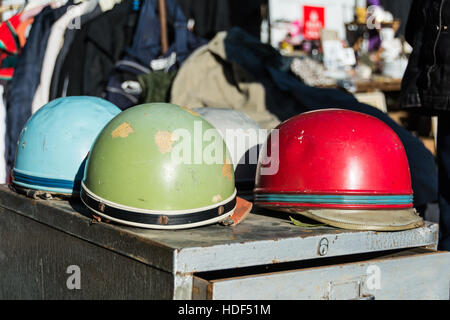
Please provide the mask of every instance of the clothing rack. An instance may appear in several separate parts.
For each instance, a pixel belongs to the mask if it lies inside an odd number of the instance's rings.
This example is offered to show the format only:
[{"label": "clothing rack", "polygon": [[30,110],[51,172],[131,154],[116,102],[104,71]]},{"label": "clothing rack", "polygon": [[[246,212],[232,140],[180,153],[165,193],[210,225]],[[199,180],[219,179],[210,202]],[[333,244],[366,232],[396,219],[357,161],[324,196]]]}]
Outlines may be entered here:
[{"label": "clothing rack", "polygon": [[[167,24],[165,0],[158,0],[159,11],[161,30],[161,41],[162,53],[164,54],[168,49],[168,45]],[[17,10],[23,7],[23,4],[16,4],[1,6],[1,0],[0,1],[0,14],[12,10]],[[0,18],[0,23],[2,20],[0,16]]]},{"label": "clothing rack", "polygon": [[166,13],[166,9],[165,0],[158,0],[159,12],[161,30],[160,35],[161,42],[162,54],[166,53],[168,49],[168,43],[167,26]]}]

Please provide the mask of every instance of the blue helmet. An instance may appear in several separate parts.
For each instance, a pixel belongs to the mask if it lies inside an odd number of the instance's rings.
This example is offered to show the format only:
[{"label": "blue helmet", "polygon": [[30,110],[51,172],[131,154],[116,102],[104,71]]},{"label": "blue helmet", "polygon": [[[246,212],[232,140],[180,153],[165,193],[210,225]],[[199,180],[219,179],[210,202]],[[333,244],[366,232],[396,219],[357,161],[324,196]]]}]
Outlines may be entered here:
[{"label": "blue helmet", "polygon": [[84,96],[69,97],[59,98],[48,103],[31,116],[22,130],[18,141],[14,168],[12,174],[12,181],[14,185],[24,188],[66,195],[78,194],[84,171],[85,162],[89,151],[98,134],[111,119],[121,111],[118,107],[101,98]]}]

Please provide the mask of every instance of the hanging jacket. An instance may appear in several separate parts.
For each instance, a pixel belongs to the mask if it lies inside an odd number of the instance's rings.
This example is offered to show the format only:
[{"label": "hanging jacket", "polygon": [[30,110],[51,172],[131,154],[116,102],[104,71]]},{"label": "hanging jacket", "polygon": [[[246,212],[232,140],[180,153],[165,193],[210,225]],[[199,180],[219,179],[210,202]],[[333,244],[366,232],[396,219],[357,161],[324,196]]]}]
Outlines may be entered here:
[{"label": "hanging jacket", "polygon": [[[80,29],[70,28],[65,31],[64,38],[64,42],[60,50],[55,63],[51,80],[49,96],[50,101],[58,98],[58,90],[57,90],[62,68],[65,60],[70,51],[71,46],[79,30]],[[100,6],[98,4],[94,10],[81,16],[80,19],[80,25],[83,26],[90,21],[100,16],[103,12]]]},{"label": "hanging jacket", "polygon": [[3,85],[0,85],[0,184],[3,184],[7,182],[7,170],[5,152],[5,146],[6,138],[5,140],[6,128],[6,109],[4,105],[4,98],[3,100],[4,89]]},{"label": "hanging jacket", "polygon": [[165,71],[155,71],[153,72],[147,73],[139,75],[137,79],[142,89],[141,98],[140,103],[165,102],[170,102],[170,91],[172,84],[177,72],[175,71],[163,72]]},{"label": "hanging jacket", "polygon": [[50,33],[40,75],[40,82],[35,93],[32,104],[32,114],[49,102],[49,97],[51,81],[56,60],[60,50],[64,42],[64,34],[67,28],[77,28],[80,21],[80,17],[83,15],[93,11],[96,7],[98,2],[97,0],[89,0],[72,7],[60,18],[52,25],[51,33]]},{"label": "hanging jacket", "polygon": [[141,101],[142,89],[137,78],[139,75],[159,70],[172,71],[177,70],[190,53],[199,46],[207,42],[205,40],[197,37],[188,30],[187,25],[187,21],[181,9],[176,0],[165,0],[166,6],[168,30],[168,35],[173,34],[173,40],[166,53],[161,56],[160,23],[158,12],[158,0],[148,0],[143,2],[142,7],[140,11],[138,24],[134,35],[132,44],[126,48],[126,52],[122,59],[116,63],[115,69],[113,73],[110,77],[106,89],[106,99],[110,101],[122,109],[125,109],[136,104]]},{"label": "hanging jacket", "polygon": [[125,48],[131,44],[138,16],[138,11],[133,10],[133,0],[124,0],[105,13],[89,21],[81,27],[78,31],[63,62],[59,76],[59,80],[56,89],[55,97],[85,95],[103,97],[109,75],[113,71],[115,63],[123,56]]},{"label": "hanging jacket", "polygon": [[14,161],[16,146],[20,132],[28,119],[31,115],[31,106],[35,91],[39,83],[41,68],[52,24],[64,14],[69,6],[74,3],[69,0],[65,5],[55,9],[46,6],[35,18],[26,43],[20,55],[18,56],[17,65],[14,72],[14,76],[9,85],[6,96],[7,98],[7,153],[8,165],[12,168]]},{"label": "hanging jacket", "polygon": [[412,5],[406,28],[406,39],[413,48],[402,82],[401,106],[407,110],[412,110],[429,115],[438,115],[441,113],[446,113],[450,111],[450,56],[448,53],[450,46],[450,0],[415,0]]},{"label": "hanging jacket", "polygon": [[[176,0],[181,7],[187,19],[192,19],[194,23],[193,31],[196,35],[207,39],[211,39],[215,36],[217,32],[229,30],[228,29],[232,26],[231,21],[232,16],[230,6],[230,0]],[[245,4],[249,2],[254,2],[255,1],[246,0]],[[236,14],[235,10],[234,14]]]}]

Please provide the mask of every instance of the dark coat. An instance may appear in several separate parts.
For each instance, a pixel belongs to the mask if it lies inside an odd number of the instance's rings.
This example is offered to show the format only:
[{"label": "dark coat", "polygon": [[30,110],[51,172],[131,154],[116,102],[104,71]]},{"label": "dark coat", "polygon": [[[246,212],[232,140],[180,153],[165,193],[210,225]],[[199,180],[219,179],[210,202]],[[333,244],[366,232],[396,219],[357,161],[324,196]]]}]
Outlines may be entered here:
[{"label": "dark coat", "polygon": [[[67,56],[70,52],[71,46],[77,34],[80,30],[73,28],[67,28],[64,34],[64,41],[56,59],[53,71],[50,88],[49,97],[49,101],[53,100],[59,97],[58,94],[58,85],[60,80],[60,76],[62,71],[63,65]],[[102,15],[104,13],[98,3],[94,10],[85,14],[80,17],[80,21],[81,27],[85,25],[90,21]]]},{"label": "dark coat", "polygon": [[88,95],[93,96],[104,97],[104,93],[109,75],[114,69],[115,63],[121,58],[125,51],[125,48],[131,44],[138,16],[138,12],[133,9],[133,0],[124,0],[117,4],[110,10],[82,25],[80,30],[78,30],[61,67],[56,92],[52,91],[56,97]]},{"label": "dark coat", "polygon": [[65,5],[57,9],[53,9],[49,6],[45,7],[35,18],[25,45],[18,59],[13,78],[9,84],[6,96],[7,102],[7,126],[6,149],[7,163],[9,167],[13,167],[15,156],[17,143],[20,133],[26,122],[31,115],[31,111],[33,98],[40,81],[41,70],[47,46],[48,39],[50,35],[53,23],[66,13],[68,7],[74,3],[70,1]]},{"label": "dark coat", "polygon": [[450,30],[449,26],[450,20],[450,0],[414,0],[410,12],[405,35],[406,39],[413,47],[413,51],[409,59],[408,66],[402,81],[402,107],[406,109],[413,110],[429,115],[437,115],[450,111]]}]

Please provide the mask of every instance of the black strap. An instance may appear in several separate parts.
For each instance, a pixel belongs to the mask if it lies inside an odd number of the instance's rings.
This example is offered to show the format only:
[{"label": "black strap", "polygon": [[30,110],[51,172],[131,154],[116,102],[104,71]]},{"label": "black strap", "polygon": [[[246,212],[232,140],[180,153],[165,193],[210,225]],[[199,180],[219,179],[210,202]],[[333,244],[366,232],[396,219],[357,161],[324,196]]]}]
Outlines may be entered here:
[{"label": "black strap", "polygon": [[254,181],[235,181],[235,185],[238,192],[253,192],[254,187],[255,183]]},{"label": "black strap", "polygon": [[217,207],[210,209],[193,213],[168,215],[148,213],[143,213],[116,208],[106,204],[93,198],[82,188],[81,193],[81,199],[88,208],[100,212],[105,215],[113,218],[125,221],[151,225],[182,225],[195,223],[212,219],[222,215],[234,209],[236,205],[236,196],[227,203]]}]

